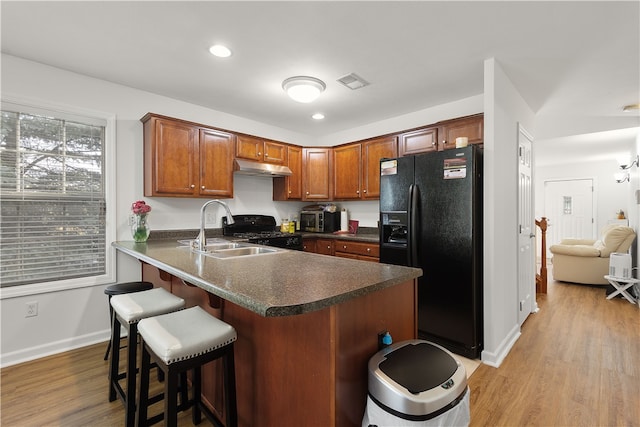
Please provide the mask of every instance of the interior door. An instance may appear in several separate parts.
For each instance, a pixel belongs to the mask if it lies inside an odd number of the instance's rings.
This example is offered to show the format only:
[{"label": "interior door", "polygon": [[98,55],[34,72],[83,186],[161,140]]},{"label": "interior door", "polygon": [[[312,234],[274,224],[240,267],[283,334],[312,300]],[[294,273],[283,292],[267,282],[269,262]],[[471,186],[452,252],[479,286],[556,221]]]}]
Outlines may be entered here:
[{"label": "interior door", "polygon": [[535,238],[534,229],[535,225],[533,199],[533,183],[532,176],[533,168],[532,137],[519,125],[518,141],[519,147],[519,192],[518,201],[519,235],[518,270],[518,321],[521,326],[528,316],[534,309],[535,283]]},{"label": "interior door", "polygon": [[545,203],[544,210],[549,222],[547,234],[547,254],[550,246],[559,242],[564,238],[570,237],[574,238],[595,239],[593,201],[593,192],[594,184],[593,179],[587,178],[585,179],[576,179],[545,181],[544,196]]}]

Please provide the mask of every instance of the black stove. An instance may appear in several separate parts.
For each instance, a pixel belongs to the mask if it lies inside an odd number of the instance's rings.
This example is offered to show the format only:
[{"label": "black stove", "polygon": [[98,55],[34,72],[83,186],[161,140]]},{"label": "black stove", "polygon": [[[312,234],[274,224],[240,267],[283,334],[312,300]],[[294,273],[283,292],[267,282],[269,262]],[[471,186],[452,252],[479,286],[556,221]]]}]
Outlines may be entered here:
[{"label": "black stove", "polygon": [[279,231],[274,217],[263,215],[233,215],[234,224],[227,224],[227,219],[223,216],[223,235],[236,237],[242,239],[247,239],[248,242],[264,245],[295,250],[303,250],[302,233],[286,233]]}]

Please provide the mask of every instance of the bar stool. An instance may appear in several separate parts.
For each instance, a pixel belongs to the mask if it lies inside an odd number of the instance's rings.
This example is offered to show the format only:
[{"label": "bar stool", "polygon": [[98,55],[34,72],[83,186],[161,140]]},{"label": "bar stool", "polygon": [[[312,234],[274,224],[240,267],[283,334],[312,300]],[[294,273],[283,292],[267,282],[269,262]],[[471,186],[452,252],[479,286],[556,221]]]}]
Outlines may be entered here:
[{"label": "bar stool", "polygon": [[[125,372],[119,374],[119,351],[112,350],[109,371],[109,401],[114,401],[118,396],[123,401],[125,408],[125,418],[127,427],[133,426],[135,421],[135,400],[137,353],[138,322],[142,319],[175,311],[183,308],[185,304],[184,300],[161,288],[155,288],[150,290],[113,296],[110,303],[114,311],[111,342],[116,343],[120,341],[120,330],[122,325],[128,332],[127,344],[127,366]],[[121,386],[118,381],[126,377],[126,392]]]},{"label": "bar stool", "polygon": [[[149,290],[153,288],[153,284],[150,282],[138,281],[140,282],[130,282],[112,285],[105,288],[104,293],[108,296],[109,300],[109,304],[110,324],[113,324],[113,310],[110,303],[112,296],[117,295],[142,291]],[[111,340],[109,340],[107,348],[104,357],[105,362],[109,358],[109,354],[113,344]]]},{"label": "bar stool", "polygon": [[[201,366],[220,357],[223,361],[224,415],[226,427],[237,427],[237,415],[235,373],[233,344],[237,337],[235,329],[226,323],[210,315],[201,308],[197,306],[176,312],[144,319],[139,322],[138,329],[141,337],[142,357],[140,372],[140,387],[136,425],[141,426],[154,424],[164,419],[167,426],[177,426],[177,412],[192,407],[192,420],[195,425],[201,422],[201,411],[215,426],[222,426],[221,420],[201,402]],[[165,373],[164,392],[164,412],[147,419],[148,405],[157,399],[149,400],[149,380],[152,360]],[[178,378],[189,370],[193,370],[192,379],[192,400],[182,400],[179,406],[177,400]]]}]

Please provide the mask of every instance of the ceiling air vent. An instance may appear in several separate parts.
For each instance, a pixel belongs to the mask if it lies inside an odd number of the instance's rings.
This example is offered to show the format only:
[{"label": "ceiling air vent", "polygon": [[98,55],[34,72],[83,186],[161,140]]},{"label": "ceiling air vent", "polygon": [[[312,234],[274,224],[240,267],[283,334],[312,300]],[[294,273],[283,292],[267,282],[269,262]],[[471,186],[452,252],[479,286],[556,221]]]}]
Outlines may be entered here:
[{"label": "ceiling air vent", "polygon": [[366,81],[356,74],[355,73],[351,73],[338,79],[337,81],[342,84],[348,88],[353,90],[361,88],[366,86],[370,84],[370,83]]}]

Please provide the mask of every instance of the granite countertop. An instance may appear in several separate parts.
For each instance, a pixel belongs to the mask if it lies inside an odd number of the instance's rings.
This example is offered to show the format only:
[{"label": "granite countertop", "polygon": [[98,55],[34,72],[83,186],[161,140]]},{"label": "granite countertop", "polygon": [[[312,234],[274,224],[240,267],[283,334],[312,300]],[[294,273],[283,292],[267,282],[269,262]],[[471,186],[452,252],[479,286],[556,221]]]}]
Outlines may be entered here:
[{"label": "granite countertop", "polygon": [[118,250],[156,267],[222,298],[265,317],[296,315],[325,308],[351,299],[414,279],[422,275],[421,269],[334,257],[299,251],[282,250],[278,252],[231,259],[218,259],[192,251],[188,246],[180,246],[176,239],[150,240],[146,243],[136,243],[132,241],[118,241],[111,244]]},{"label": "granite countertop", "polygon": [[363,242],[368,243],[379,243],[379,233],[377,228],[365,227],[360,227],[357,234],[345,233],[338,232],[334,233],[313,233],[303,232],[303,238],[323,238],[347,240]]}]

